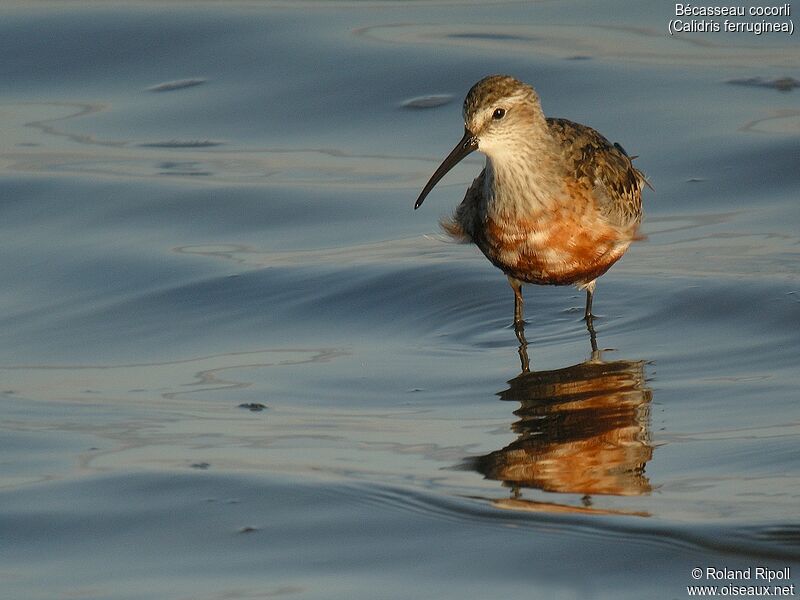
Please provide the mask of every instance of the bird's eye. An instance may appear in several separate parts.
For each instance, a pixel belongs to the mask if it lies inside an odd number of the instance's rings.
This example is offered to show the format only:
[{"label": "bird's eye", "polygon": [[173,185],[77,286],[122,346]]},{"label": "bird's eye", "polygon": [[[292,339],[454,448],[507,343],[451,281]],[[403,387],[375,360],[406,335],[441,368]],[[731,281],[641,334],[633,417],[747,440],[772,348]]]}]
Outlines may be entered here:
[{"label": "bird's eye", "polygon": [[493,113],[492,118],[496,120],[502,119],[505,115],[506,113],[505,109],[501,108],[496,108]]}]

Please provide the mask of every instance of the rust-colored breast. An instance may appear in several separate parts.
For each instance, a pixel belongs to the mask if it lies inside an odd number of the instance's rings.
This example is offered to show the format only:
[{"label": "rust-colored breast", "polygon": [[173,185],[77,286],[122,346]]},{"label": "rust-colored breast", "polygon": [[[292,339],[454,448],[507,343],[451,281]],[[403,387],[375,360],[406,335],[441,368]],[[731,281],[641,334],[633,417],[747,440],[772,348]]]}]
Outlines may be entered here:
[{"label": "rust-colored breast", "polygon": [[633,232],[610,223],[597,206],[591,192],[572,181],[565,183],[564,200],[553,210],[540,212],[522,217],[490,217],[485,221],[479,246],[490,261],[510,276],[530,283],[560,285],[588,283],[606,272],[624,253],[633,238]]}]

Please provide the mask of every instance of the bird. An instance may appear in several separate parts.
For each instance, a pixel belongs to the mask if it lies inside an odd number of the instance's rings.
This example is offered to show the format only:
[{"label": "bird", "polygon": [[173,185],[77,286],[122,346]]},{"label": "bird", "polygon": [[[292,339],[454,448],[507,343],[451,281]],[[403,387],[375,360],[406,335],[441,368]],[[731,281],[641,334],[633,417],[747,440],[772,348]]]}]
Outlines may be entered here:
[{"label": "bird", "polygon": [[457,163],[476,150],[486,155],[485,167],[473,182],[452,215],[439,221],[445,232],[458,241],[475,244],[490,262],[506,275],[514,294],[514,323],[517,333],[524,327],[523,284],[554,285],[574,285],[587,292],[584,317],[591,331],[593,297],[597,279],[624,255],[631,243],[640,238],[639,229],[643,216],[641,195],[645,185],[651,185],[620,144],[611,142],[593,128],[566,119],[545,117],[538,94],[531,86],[508,75],[489,75],[473,85],[463,102],[464,136],[434,172],[416,200],[414,210],[419,208],[433,188]]}]

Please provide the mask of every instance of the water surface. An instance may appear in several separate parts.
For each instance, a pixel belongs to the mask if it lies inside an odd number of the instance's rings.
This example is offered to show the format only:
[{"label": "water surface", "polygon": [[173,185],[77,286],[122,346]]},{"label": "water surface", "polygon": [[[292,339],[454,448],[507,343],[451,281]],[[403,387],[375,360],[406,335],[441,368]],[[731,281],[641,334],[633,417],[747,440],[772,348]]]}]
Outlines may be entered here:
[{"label": "water surface", "polygon": [[[800,116],[797,89],[731,83],[799,78],[800,52],[793,38],[773,36],[666,36],[669,9],[621,1],[598,8],[593,3],[176,3],[13,3],[0,8],[0,132],[0,445],[0,566],[5,592],[16,598],[487,598],[683,598],[694,566],[800,568],[798,379]],[[508,72],[537,86],[546,113],[590,124],[629,150],[656,187],[645,196],[646,236],[599,282],[595,303],[598,353],[581,319],[583,295],[570,288],[528,288],[525,297],[531,373],[523,374],[511,323],[513,298],[505,280],[474,248],[450,243],[437,230],[437,219],[451,210],[482,165],[477,154],[447,176],[419,212],[411,210],[418,191],[460,134],[460,99],[474,81],[490,72]]]}]

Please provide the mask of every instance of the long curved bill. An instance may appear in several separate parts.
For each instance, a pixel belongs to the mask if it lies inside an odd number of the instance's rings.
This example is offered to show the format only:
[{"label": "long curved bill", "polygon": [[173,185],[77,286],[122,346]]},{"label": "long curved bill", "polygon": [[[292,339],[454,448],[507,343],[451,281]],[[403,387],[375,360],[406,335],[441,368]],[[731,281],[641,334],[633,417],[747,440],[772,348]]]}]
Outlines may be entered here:
[{"label": "long curved bill", "polygon": [[415,210],[420,207],[429,193],[433,188],[443,177],[448,172],[460,161],[478,148],[478,141],[470,131],[465,128],[465,132],[462,138],[433,174],[423,189],[414,206]]}]

